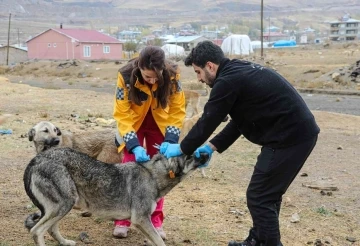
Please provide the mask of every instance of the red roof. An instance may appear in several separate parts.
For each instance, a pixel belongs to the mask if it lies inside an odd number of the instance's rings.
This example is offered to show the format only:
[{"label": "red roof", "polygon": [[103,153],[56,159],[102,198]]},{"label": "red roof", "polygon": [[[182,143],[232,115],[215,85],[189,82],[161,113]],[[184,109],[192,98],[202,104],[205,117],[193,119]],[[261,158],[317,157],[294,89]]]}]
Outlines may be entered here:
[{"label": "red roof", "polygon": [[120,41],[112,37],[102,33],[95,30],[77,29],[62,29],[58,28],[54,29],[53,27],[52,31],[53,30],[60,33],[75,39],[80,42],[86,42],[107,43],[121,43]]},{"label": "red roof", "polygon": [[77,29],[67,29],[53,28],[45,31],[37,35],[26,41],[27,42],[51,30],[52,30],[59,33],[69,37],[70,38],[74,39],[79,42],[101,43],[123,43],[118,40],[117,39],[102,33],[95,30]]}]

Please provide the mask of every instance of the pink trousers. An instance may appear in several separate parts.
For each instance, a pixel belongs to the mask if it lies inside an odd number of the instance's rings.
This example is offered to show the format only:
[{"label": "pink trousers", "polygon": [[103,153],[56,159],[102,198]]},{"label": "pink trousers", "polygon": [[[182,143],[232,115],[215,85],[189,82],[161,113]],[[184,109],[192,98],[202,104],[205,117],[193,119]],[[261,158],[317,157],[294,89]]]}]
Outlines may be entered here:
[{"label": "pink trousers", "polygon": [[[137,133],[136,133],[140,143],[145,143],[147,152],[151,157],[159,151],[152,146],[155,144],[160,144],[164,141],[164,137],[158,127],[154,120],[150,109],[145,118],[143,123]],[[164,219],[163,208],[164,198],[161,198],[157,203],[157,205],[151,217],[151,220],[155,228],[161,227]],[[131,161],[135,161],[135,155],[128,152],[126,148],[124,150],[124,155],[122,163],[126,164],[124,163]],[[124,226],[129,227],[132,223],[128,220],[115,220],[115,226]]]}]

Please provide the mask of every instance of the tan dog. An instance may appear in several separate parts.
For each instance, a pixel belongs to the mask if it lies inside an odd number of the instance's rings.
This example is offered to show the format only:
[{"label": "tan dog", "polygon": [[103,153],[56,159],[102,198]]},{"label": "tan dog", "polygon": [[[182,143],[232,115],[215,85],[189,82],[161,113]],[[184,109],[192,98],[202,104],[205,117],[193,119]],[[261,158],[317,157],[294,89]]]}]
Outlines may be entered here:
[{"label": "tan dog", "polygon": [[199,114],[199,110],[198,109],[200,101],[200,95],[198,92],[191,90],[184,90],[185,100],[185,107],[187,110],[188,106],[191,106],[192,111],[191,111],[192,113],[190,117],[194,116],[195,115]]},{"label": "tan dog", "polygon": [[36,149],[36,152],[39,153],[53,147],[69,147],[86,154],[91,157],[106,163],[120,163],[122,158],[121,154],[119,154],[115,143],[115,130],[92,131],[80,133],[73,133],[65,131],[63,133],[60,129],[50,122],[46,121],[41,121],[29,130],[28,135],[29,141],[33,141]]}]

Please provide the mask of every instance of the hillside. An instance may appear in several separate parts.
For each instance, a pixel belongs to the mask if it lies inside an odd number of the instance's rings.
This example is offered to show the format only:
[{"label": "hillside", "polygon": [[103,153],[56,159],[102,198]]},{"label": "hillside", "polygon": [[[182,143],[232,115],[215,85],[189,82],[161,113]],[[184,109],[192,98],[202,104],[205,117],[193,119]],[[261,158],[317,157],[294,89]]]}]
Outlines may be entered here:
[{"label": "hillside", "polygon": [[[220,25],[243,19],[250,20],[258,20],[260,16],[260,4],[258,0],[246,0],[242,1],[226,0],[213,1],[207,0],[194,1],[190,0],[172,0],[168,1],[146,0],[134,0],[130,1],[120,0],[85,1],[81,0],[1,0],[0,5],[0,44],[6,44],[9,18],[9,13],[12,13],[11,26],[11,43],[25,41],[30,37],[49,28],[58,27],[61,22],[67,27],[80,27],[92,29],[98,29],[102,28],[109,32],[132,25],[146,25],[159,27],[163,24],[170,24],[174,26],[179,26],[183,23],[196,22],[208,25],[215,23]],[[294,20],[306,28],[310,23],[320,29],[324,28],[323,22],[337,18],[347,12],[356,17],[360,18],[359,12],[360,6],[356,0],[306,0],[302,1],[292,0],[266,0],[264,4],[264,17],[270,16],[276,24],[280,24],[287,20]]]}]

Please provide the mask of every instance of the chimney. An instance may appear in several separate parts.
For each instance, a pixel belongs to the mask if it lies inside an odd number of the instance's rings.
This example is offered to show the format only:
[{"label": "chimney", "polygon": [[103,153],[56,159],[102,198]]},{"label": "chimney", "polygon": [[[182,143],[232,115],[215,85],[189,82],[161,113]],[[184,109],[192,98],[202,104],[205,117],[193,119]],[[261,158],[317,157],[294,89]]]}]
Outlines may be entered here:
[{"label": "chimney", "polygon": [[62,23],[60,23],[60,29],[62,29]]}]

